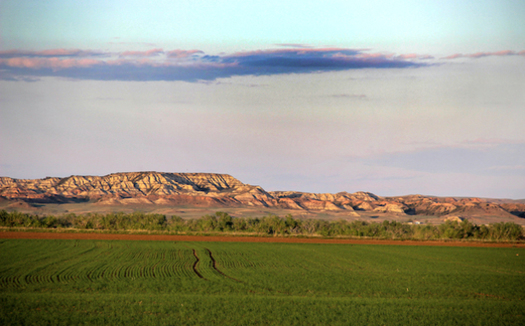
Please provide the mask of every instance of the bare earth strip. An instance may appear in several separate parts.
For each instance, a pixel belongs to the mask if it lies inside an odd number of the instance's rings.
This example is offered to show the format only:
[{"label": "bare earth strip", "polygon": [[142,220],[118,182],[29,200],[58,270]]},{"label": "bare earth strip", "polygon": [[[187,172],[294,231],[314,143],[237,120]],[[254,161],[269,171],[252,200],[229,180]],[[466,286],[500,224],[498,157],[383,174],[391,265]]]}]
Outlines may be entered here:
[{"label": "bare earth strip", "polygon": [[247,242],[270,243],[305,243],[328,244],[341,244],[406,245],[431,246],[475,247],[525,248],[525,243],[498,243],[476,242],[446,241],[433,241],[393,240],[353,239],[334,239],[312,238],[292,238],[270,237],[246,237],[224,236],[199,236],[177,235],[147,235],[125,234],[108,234],[86,233],[56,233],[34,232],[9,232],[0,232],[0,238],[7,239],[55,239],[78,240],[133,240],[156,241],[176,241],[199,242]]}]

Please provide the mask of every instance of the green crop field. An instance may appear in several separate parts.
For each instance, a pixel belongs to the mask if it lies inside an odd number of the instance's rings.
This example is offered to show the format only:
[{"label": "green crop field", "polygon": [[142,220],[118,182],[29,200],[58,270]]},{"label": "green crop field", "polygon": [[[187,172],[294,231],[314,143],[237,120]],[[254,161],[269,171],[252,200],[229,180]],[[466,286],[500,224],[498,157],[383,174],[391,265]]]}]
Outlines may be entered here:
[{"label": "green crop field", "polygon": [[103,325],[339,325],[525,325],[525,248],[487,248],[314,244],[180,242],[67,240],[0,240],[0,325],[7,325]]}]

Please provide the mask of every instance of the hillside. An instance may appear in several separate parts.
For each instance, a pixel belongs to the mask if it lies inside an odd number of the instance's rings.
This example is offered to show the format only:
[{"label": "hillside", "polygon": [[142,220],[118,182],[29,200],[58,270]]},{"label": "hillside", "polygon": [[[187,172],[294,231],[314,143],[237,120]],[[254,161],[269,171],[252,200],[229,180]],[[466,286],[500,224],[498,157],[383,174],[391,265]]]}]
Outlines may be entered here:
[{"label": "hillside", "polygon": [[370,214],[396,216],[456,216],[460,217],[479,216],[492,216],[513,219],[525,217],[525,204],[519,201],[494,199],[439,197],[412,195],[397,197],[382,197],[366,192],[323,194],[288,191],[266,191],[258,186],[246,184],[227,174],[197,173],[132,172],[111,174],[104,176],[72,176],[64,178],[52,177],[41,179],[17,179],[6,177],[0,177],[0,198],[9,209],[27,209],[48,204],[88,204],[100,207],[152,206],[167,207],[261,208],[277,209],[295,212],[313,212],[336,213],[340,216],[357,217]]}]

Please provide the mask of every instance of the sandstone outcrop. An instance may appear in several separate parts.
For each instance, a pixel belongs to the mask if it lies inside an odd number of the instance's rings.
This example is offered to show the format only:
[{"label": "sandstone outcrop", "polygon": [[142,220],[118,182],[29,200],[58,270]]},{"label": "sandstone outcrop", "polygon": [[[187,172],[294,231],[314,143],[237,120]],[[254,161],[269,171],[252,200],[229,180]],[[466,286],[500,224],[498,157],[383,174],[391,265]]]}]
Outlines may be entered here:
[{"label": "sandstone outcrop", "polygon": [[133,172],[111,174],[104,176],[72,176],[63,178],[49,177],[42,179],[17,179],[6,177],[0,177],[0,199],[8,201],[11,208],[30,208],[40,203],[64,203],[89,202],[98,205],[153,205],[207,207],[266,207],[298,210],[338,212],[358,217],[361,212],[400,215],[423,215],[434,216],[457,215],[463,216],[476,215],[512,216],[525,217],[525,203],[520,201],[490,200],[475,198],[436,197],[419,195],[413,195],[397,197],[381,197],[369,192],[312,193],[289,191],[266,191],[258,186],[246,184],[227,174],[204,173],[180,173]]},{"label": "sandstone outcrop", "polygon": [[405,214],[405,213],[408,209],[408,207],[403,204],[399,203],[388,203],[384,205],[376,207],[373,211],[378,212],[386,213]]}]

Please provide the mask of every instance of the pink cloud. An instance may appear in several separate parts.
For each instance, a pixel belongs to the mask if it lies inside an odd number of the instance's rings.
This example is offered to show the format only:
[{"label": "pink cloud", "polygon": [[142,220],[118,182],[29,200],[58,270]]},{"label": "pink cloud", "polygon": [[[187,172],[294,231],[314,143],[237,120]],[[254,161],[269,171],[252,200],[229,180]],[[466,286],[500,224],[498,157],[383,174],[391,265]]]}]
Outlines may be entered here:
[{"label": "pink cloud", "polygon": [[459,53],[451,55],[441,58],[442,59],[447,59],[466,58],[479,58],[491,56],[506,56],[521,55],[525,55],[525,51],[515,52],[517,51],[507,50],[501,50],[503,51],[487,52],[480,52],[468,54],[461,54]]},{"label": "pink cloud", "polygon": [[466,55],[469,57],[473,58],[477,58],[489,56],[500,56],[515,55],[516,53],[515,51],[505,50],[504,51],[490,52],[480,52],[472,54]]},{"label": "pink cloud", "polygon": [[155,49],[153,49],[145,51],[125,51],[121,53],[120,54],[121,57],[127,56],[142,57],[147,57],[156,56],[160,54],[164,53],[163,49],[157,48]]},{"label": "pink cloud", "polygon": [[454,59],[459,58],[465,56],[462,54],[457,53],[457,54],[450,55],[442,58],[440,59]]},{"label": "pink cloud", "polygon": [[402,54],[397,56],[397,58],[404,59],[415,59],[419,56],[417,54],[413,53],[409,54]]},{"label": "pink cloud", "polygon": [[34,69],[47,68],[57,69],[77,67],[87,67],[102,63],[101,62],[103,61],[91,59],[71,59],[49,58],[36,58],[18,57],[14,57],[16,58],[0,59],[0,63],[10,67],[19,68],[30,68]]},{"label": "pink cloud", "polygon": [[509,50],[505,50],[503,51],[493,52],[492,55],[503,56],[510,55],[514,55],[518,54],[514,51]]},{"label": "pink cloud", "polygon": [[199,50],[180,50],[176,49],[178,50],[174,50],[166,52],[168,57],[173,58],[185,58],[198,53],[204,53],[203,51]]},{"label": "pink cloud", "polygon": [[[346,60],[354,60],[358,59],[361,60],[386,60],[394,58],[394,54],[390,53],[358,53],[352,54],[339,53],[339,52],[329,56],[332,58]],[[407,59],[405,58],[395,57],[395,59]]]},{"label": "pink cloud", "polygon": [[420,55],[415,53],[412,53],[408,54],[403,54],[396,56],[396,59],[423,59],[421,60],[430,59],[434,59],[434,57],[430,55]]},{"label": "pink cloud", "polygon": [[394,57],[394,54],[388,53],[387,54],[383,53],[361,53],[355,56],[356,57],[364,59],[386,59]]},{"label": "pink cloud", "polygon": [[[4,70],[6,78],[14,76],[70,76],[74,78],[112,80],[184,80],[188,81],[211,80],[239,75],[265,75],[327,71],[369,68],[400,68],[425,66],[425,64],[396,58],[394,54],[386,53],[362,53],[369,50],[334,48],[308,49],[310,48],[264,50],[207,56],[203,55],[195,56],[195,54],[204,54],[199,50],[174,50],[166,52],[162,49],[155,48],[147,51],[126,51],[106,54],[112,57],[77,57],[89,51],[58,49],[39,51],[22,51],[16,50],[4,51],[0,59],[0,68]],[[161,53],[167,55],[158,57]],[[74,68],[84,68],[79,70]]]}]

